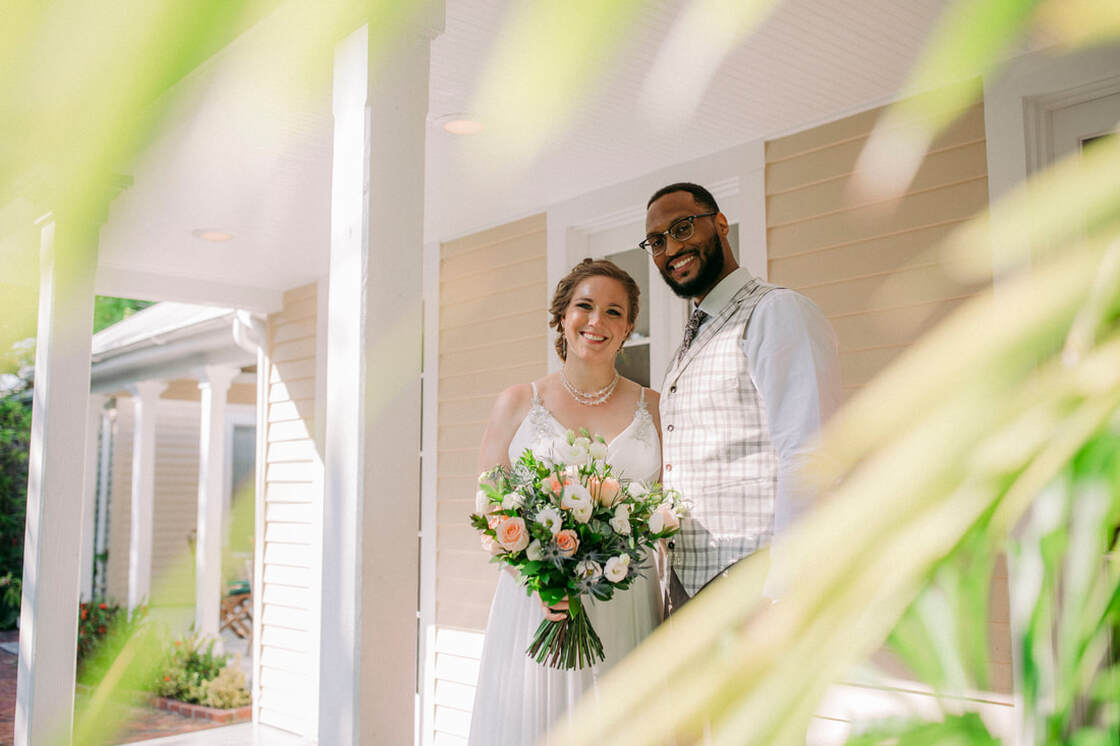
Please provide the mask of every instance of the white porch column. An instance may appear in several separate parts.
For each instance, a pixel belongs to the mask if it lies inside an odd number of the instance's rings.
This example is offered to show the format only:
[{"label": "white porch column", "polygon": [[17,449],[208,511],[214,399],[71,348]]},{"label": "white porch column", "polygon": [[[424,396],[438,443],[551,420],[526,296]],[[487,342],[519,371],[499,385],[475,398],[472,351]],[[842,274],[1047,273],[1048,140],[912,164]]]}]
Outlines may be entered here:
[{"label": "white porch column", "polygon": [[26,518],[19,663],[14,729],[15,744],[70,743],[73,721],[80,554],[76,549],[82,544],[84,468],[80,460],[86,453],[87,424],[93,309],[93,285],[98,235],[96,225],[74,224],[52,218],[42,226],[39,307]]},{"label": "white porch column", "polygon": [[154,492],[155,426],[159,396],[166,387],[166,382],[152,380],[137,383],[129,387],[134,407],[130,527],[129,560],[128,609],[132,609],[146,602],[150,596]]},{"label": "white porch column", "polygon": [[82,500],[83,520],[80,562],[80,598],[83,602],[93,597],[93,578],[94,550],[97,533],[96,521],[97,517],[98,475],[99,452],[98,445],[99,434],[101,430],[104,407],[108,397],[103,394],[89,394],[89,400],[85,446],[84,473]]},{"label": "white porch column", "polygon": [[336,45],[333,100],[335,118],[330,276],[320,675],[320,702],[331,708],[319,718],[318,743],[348,746],[355,744],[412,744],[414,739],[417,645],[421,338],[422,324],[423,185],[430,40],[422,30],[400,32],[390,53],[370,56],[368,30],[365,26]]},{"label": "white porch column", "polygon": [[225,460],[226,439],[225,416],[228,390],[232,381],[240,372],[240,368],[229,366],[206,366],[203,380],[199,382],[201,397],[199,484],[197,515],[196,568],[196,604],[195,629],[204,636],[219,636],[219,610],[221,598],[221,571],[223,540],[223,523],[225,486],[229,483]]}]

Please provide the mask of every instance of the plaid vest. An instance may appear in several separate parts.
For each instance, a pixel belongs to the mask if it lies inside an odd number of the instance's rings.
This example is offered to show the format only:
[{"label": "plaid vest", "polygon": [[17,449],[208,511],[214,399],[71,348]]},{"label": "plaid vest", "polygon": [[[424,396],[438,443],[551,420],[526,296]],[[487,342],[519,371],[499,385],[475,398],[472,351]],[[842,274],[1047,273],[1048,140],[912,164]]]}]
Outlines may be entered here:
[{"label": "plaid vest", "polygon": [[752,278],[717,315],[707,321],[680,361],[675,354],[662,388],[660,405],[662,426],[663,482],[693,504],[690,517],[683,519],[680,533],[675,538],[670,561],[685,590],[691,595],[729,566],[769,544],[772,534],[779,461],[770,439],[766,410],[751,375],[741,342],[758,301],[776,287]]}]

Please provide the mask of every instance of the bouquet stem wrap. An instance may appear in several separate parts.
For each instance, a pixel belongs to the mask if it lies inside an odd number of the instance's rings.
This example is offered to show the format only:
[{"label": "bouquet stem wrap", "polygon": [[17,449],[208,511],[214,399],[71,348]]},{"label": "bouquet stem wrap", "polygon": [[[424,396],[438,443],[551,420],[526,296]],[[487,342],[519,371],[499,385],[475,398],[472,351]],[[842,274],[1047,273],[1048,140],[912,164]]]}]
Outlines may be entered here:
[{"label": "bouquet stem wrap", "polygon": [[570,596],[567,618],[558,621],[542,620],[527,651],[528,655],[541,664],[560,669],[580,669],[602,662],[604,658],[602,643],[590,621],[586,609],[577,596]]}]

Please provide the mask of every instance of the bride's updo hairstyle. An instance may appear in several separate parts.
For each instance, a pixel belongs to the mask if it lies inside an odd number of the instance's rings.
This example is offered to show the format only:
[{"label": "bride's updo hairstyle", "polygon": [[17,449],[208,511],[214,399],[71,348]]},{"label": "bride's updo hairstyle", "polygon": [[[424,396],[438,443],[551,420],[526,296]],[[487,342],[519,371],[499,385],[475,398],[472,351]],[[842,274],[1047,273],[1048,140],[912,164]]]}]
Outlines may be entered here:
[{"label": "bride's updo hairstyle", "polygon": [[635,280],[624,270],[609,260],[585,258],[570,271],[557,285],[549,309],[551,316],[549,326],[557,330],[558,335],[555,341],[555,348],[561,360],[566,360],[567,347],[562,326],[562,318],[572,299],[576,288],[582,281],[595,276],[604,276],[618,281],[626,291],[629,301],[628,323],[633,326],[638,315],[640,290]]}]

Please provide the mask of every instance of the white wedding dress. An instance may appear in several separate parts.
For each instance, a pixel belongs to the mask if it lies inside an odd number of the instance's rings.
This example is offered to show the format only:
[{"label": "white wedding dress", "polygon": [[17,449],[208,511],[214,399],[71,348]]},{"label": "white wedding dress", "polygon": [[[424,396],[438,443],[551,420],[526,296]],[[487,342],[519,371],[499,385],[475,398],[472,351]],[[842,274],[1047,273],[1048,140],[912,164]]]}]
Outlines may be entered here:
[{"label": "white wedding dress", "polygon": [[[610,602],[586,601],[589,617],[603,644],[605,659],[601,664],[581,670],[558,670],[538,664],[524,653],[544,615],[536,594],[530,597],[509,571],[501,570],[487,625],[472,716],[469,742],[470,746],[527,746],[548,742],[546,731],[566,714],[583,695],[595,696],[596,679],[642,641],[659,622],[661,613],[660,587],[652,561],[647,559],[648,568],[626,591],[616,592]],[[631,424],[608,444],[608,461],[623,478],[654,482],[660,475],[660,440],[651,416],[646,407],[644,388]],[[509,445],[509,461],[514,464],[527,447],[539,456],[547,456],[546,447],[566,430],[542,404],[534,384],[532,405]]]}]

